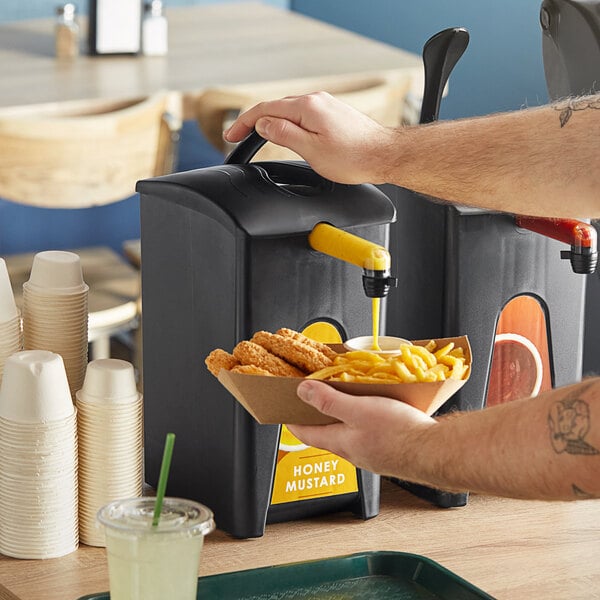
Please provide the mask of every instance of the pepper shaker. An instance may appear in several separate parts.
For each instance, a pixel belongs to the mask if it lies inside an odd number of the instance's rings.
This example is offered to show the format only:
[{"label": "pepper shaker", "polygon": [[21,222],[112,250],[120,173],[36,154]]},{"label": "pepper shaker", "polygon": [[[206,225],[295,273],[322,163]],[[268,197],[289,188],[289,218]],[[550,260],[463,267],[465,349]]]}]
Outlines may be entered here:
[{"label": "pepper shaker", "polygon": [[142,54],[150,56],[163,56],[167,54],[168,46],[168,25],[167,20],[163,13],[163,6],[161,0],[153,0],[145,5],[144,15],[142,23]]},{"label": "pepper shaker", "polygon": [[57,7],[56,11],[57,15],[57,19],[55,27],[55,53],[57,58],[73,58],[79,55],[79,26],[76,17],[76,6],[72,3],[67,3]]}]

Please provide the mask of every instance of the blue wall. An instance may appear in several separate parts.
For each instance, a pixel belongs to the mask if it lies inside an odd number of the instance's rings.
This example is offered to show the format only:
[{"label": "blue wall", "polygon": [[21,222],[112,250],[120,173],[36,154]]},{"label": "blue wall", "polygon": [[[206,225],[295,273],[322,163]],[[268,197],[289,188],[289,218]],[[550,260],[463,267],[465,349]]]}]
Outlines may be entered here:
[{"label": "blue wall", "polygon": [[[66,2],[66,0],[1,0],[0,5],[0,22],[39,18],[46,18],[54,15],[56,7],[62,3]],[[225,3],[229,2],[240,1],[241,0],[163,0],[163,4],[167,11],[169,6],[184,6]],[[88,0],[74,0],[79,14],[87,14]],[[289,7],[289,0],[261,0],[265,3],[284,8]]]},{"label": "blue wall", "polygon": [[541,0],[503,0],[495,2],[482,0],[377,0],[344,2],[340,0],[291,0],[292,10],[329,22],[373,38],[420,54],[425,41],[437,31],[450,27],[466,27],[471,35],[469,47],[451,75],[449,96],[442,102],[440,118],[456,118],[538,105],[547,102],[541,51],[541,31],[538,17]]}]

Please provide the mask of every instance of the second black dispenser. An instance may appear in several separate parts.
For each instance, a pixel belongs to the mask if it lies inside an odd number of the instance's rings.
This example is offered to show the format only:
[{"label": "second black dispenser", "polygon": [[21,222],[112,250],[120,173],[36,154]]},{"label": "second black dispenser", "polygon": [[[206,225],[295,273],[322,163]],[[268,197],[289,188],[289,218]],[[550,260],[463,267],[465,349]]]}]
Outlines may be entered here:
[{"label": "second black dispenser", "polygon": [[[538,393],[581,380],[585,278],[580,275],[594,272],[598,257],[596,233],[589,223],[569,219],[535,218],[490,211],[440,201],[389,184],[383,188],[393,201],[399,216],[391,229],[389,249],[398,272],[402,293],[388,303],[387,333],[413,339],[468,334],[470,341],[474,364],[469,382],[438,412],[475,410]],[[437,119],[442,91],[451,70],[466,48],[469,38],[467,30],[455,28],[437,33],[424,46],[425,84],[420,123],[428,123]],[[451,493],[400,481],[402,486],[442,507],[462,506],[467,503],[467,493]],[[548,10],[555,8],[555,2],[544,2]]]},{"label": "second black dispenser", "polygon": [[[282,425],[259,425],[207,370],[203,360],[214,348],[230,349],[259,330],[274,331],[281,327],[324,332],[340,341],[371,332],[371,302],[363,288],[360,272],[355,266],[311,249],[307,237],[318,223],[328,223],[382,246],[388,246],[389,224],[396,216],[391,201],[373,185],[337,185],[319,176],[303,162],[247,163],[263,142],[254,138],[241,145],[226,165],[175,174],[137,183],[141,198],[143,332],[146,482],[157,484],[165,432],[174,431],[178,437],[169,479],[169,495],[196,498],[212,508],[219,527],[237,537],[261,537],[267,522],[285,521],[327,512],[347,510],[367,519],[379,512],[379,477],[323,451],[302,447]],[[327,485],[309,490],[304,487],[313,472],[328,471]],[[386,273],[364,273],[365,290],[380,276],[384,288],[392,282]],[[289,463],[297,455],[305,459],[304,465]]]}]

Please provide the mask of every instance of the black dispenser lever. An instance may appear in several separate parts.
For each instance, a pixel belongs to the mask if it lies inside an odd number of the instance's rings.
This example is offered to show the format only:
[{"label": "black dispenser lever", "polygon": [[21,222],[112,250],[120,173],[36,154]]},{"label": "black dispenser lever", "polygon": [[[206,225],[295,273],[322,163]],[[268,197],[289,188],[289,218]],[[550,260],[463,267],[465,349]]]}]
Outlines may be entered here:
[{"label": "black dispenser lever", "polygon": [[260,136],[256,130],[252,130],[252,132],[234,148],[230,154],[224,159],[224,164],[248,164],[252,158],[264,145],[268,141]]}]

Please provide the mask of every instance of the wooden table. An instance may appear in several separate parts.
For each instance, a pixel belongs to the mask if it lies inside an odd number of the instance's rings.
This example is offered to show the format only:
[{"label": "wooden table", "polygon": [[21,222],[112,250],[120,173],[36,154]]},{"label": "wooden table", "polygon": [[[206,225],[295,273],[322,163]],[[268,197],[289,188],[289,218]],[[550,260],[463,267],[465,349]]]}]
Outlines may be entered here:
[{"label": "wooden table", "polygon": [[[219,530],[208,535],[203,553],[200,576],[292,562],[317,559],[365,551],[387,550],[409,552],[427,556],[497,598],[504,600],[547,599],[592,600],[600,597],[600,500],[588,500],[569,503],[524,501],[472,496],[466,508],[440,509],[432,506],[391,483],[383,481],[381,515],[366,522],[341,513],[300,521],[268,525],[263,538],[237,541]],[[81,546],[79,550],[65,557],[43,561],[16,560],[0,556],[0,600],[70,600],[109,589],[105,549]]]},{"label": "wooden table", "polygon": [[143,96],[162,89],[193,94],[209,86],[312,78],[349,74],[373,74],[392,71],[405,74],[411,78],[418,94],[422,93],[422,60],[418,56],[298,14],[258,3],[245,3],[167,8],[166,13],[169,24],[169,51],[167,57],[121,56],[92,57],[86,54],[86,39],[81,40],[82,55],[75,60],[57,60],[54,55],[54,20],[46,19],[7,23],[0,26],[0,107],[96,98],[119,98]]}]

